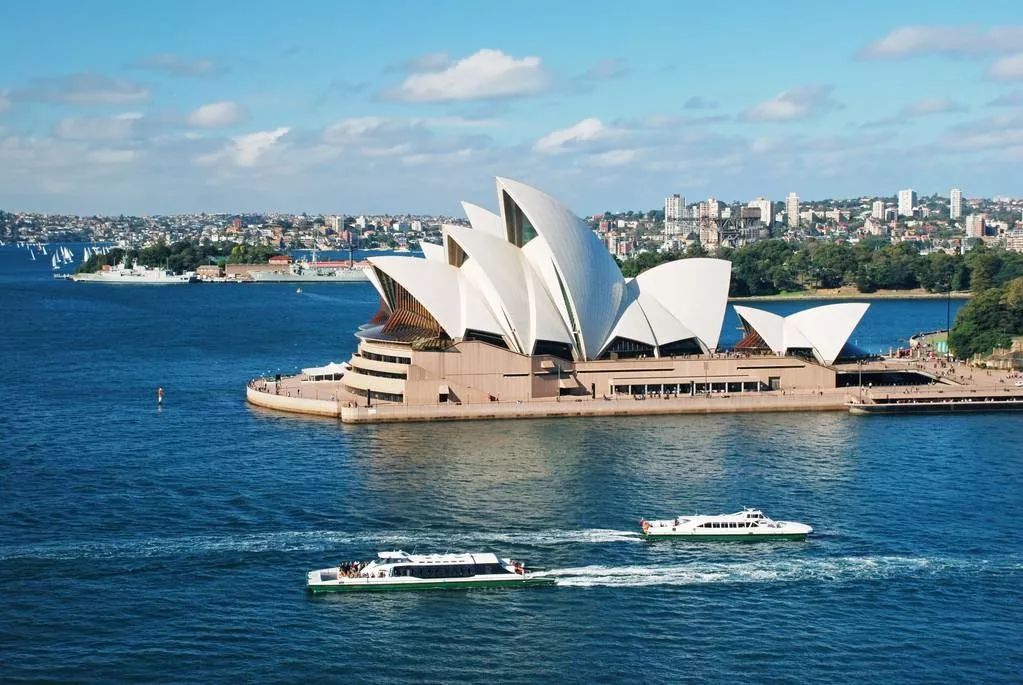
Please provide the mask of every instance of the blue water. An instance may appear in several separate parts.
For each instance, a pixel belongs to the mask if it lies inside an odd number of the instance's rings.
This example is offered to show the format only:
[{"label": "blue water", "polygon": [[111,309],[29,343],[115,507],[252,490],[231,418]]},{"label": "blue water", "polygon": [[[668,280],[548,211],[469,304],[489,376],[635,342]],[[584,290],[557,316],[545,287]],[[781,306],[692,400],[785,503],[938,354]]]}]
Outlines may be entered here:
[{"label": "blue water", "polygon": [[[244,380],[256,374],[346,358],[355,344],[350,332],[377,309],[368,284],[277,285],[211,285],[123,288],[52,281],[47,266],[10,247],[0,250],[0,562],[0,680],[233,682],[242,680],[420,682],[1018,682],[1023,665],[1023,481],[1023,420],[1015,416],[853,417],[838,413],[563,420],[352,427],[258,411],[243,404]],[[303,589],[305,571],[393,547],[426,551],[492,549],[554,570],[562,585],[550,589],[311,598]],[[716,513],[745,505],[814,525],[818,533],[806,543],[690,546],[640,541],[635,534],[637,519],[697,510]],[[915,331],[944,326],[945,302],[876,302],[857,332],[861,346],[889,347]],[[158,384],[168,393],[162,411],[154,403]]]}]

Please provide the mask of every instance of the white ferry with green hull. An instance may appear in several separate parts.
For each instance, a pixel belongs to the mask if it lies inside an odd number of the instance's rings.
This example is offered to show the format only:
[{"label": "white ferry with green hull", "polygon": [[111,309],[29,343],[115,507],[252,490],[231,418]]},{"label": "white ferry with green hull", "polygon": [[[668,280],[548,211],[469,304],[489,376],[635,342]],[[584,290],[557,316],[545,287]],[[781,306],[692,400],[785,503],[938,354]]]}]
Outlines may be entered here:
[{"label": "white ferry with green hull", "polygon": [[380,552],[377,559],[365,562],[342,562],[336,567],[310,571],[307,576],[307,587],[313,593],[459,589],[551,586],[557,582],[554,578],[526,568],[522,563],[506,558],[498,558],[494,553],[441,554],[425,555],[409,554],[401,550]]},{"label": "white ferry with green hull", "polygon": [[697,541],[758,541],[781,540],[803,540],[814,530],[810,526],[802,523],[783,521],[775,521],[767,517],[758,509],[746,509],[737,513],[716,515],[689,515],[663,520],[641,520],[640,524],[645,538],[680,538]]}]

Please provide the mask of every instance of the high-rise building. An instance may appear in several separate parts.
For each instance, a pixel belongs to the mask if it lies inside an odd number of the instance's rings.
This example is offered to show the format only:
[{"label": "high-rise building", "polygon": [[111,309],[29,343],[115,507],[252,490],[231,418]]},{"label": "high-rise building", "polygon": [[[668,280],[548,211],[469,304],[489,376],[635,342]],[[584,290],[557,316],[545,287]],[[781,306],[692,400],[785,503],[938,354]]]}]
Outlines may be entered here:
[{"label": "high-rise building", "polygon": [[789,227],[794,228],[799,227],[799,196],[794,192],[790,192],[786,199],[786,207],[787,223]]},{"label": "high-rise building", "polygon": [[674,194],[665,198],[664,205],[665,222],[676,221],[682,218],[682,212],[685,205],[685,199],[678,194]]},{"label": "high-rise building", "polygon": [[871,218],[883,221],[885,218],[885,203],[880,200],[875,200],[872,205]]},{"label": "high-rise building", "polygon": [[950,192],[950,219],[959,219],[962,215],[962,194],[961,190],[957,188],[953,188]]},{"label": "high-rise building", "polygon": [[716,220],[720,217],[720,203],[715,198],[711,197],[703,204],[704,208],[700,218],[706,218]]},{"label": "high-rise building", "polygon": [[761,222],[767,226],[771,226],[773,219],[773,205],[772,201],[762,197],[759,197],[747,204],[747,207],[759,209]]},{"label": "high-rise building", "polygon": [[911,217],[913,214],[913,209],[916,205],[917,201],[917,195],[915,191],[911,189],[906,189],[898,191],[898,215]]},{"label": "high-rise building", "polygon": [[982,238],[985,233],[985,220],[986,218],[984,214],[971,214],[966,217],[965,225],[967,237],[974,238]]}]

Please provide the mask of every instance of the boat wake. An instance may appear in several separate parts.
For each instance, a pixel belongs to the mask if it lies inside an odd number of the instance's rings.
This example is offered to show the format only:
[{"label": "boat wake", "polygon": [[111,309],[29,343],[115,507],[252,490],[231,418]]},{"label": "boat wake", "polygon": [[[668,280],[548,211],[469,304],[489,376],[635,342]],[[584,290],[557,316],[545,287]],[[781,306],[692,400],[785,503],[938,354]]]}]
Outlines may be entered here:
[{"label": "boat wake", "polygon": [[358,547],[364,553],[399,548],[409,551],[453,551],[472,547],[479,548],[501,545],[532,546],[570,544],[594,544],[618,542],[641,542],[643,537],[637,532],[606,529],[588,529],[576,530],[550,529],[539,531],[504,532],[486,531],[468,531],[459,533],[406,531],[387,533],[350,533],[328,530],[255,533],[242,535],[161,537],[91,541],[54,542],[19,545],[0,545],[0,560],[25,558],[48,559],[93,559],[193,557],[224,553],[306,552],[338,553],[346,548]]},{"label": "boat wake", "polygon": [[790,559],[766,559],[760,562],[711,563],[701,562],[672,565],[640,566],[589,566],[548,570],[545,574],[557,577],[559,586],[578,587],[625,587],[701,585],[715,583],[833,582],[843,582],[917,576],[947,577],[986,574],[1010,575],[1023,571],[1023,561],[1018,557],[994,560],[977,560],[897,556],[843,557]]}]

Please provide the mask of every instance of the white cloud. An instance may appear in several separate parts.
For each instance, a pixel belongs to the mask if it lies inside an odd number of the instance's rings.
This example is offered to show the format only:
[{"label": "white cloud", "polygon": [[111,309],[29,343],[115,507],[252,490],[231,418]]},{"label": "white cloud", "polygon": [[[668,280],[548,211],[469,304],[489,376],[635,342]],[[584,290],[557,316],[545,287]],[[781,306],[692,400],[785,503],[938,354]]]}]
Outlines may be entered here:
[{"label": "white cloud", "polygon": [[245,117],[245,110],[235,102],[229,101],[221,101],[204,104],[189,114],[186,122],[192,126],[210,128],[230,125],[242,121]]},{"label": "white cloud", "polygon": [[28,86],[10,91],[11,100],[45,102],[79,105],[122,105],[148,102],[151,94],[147,86],[123,79],[117,79],[94,73],[79,73],[66,76],[34,79]]},{"label": "white cloud", "polygon": [[619,78],[625,75],[628,71],[627,66],[624,60],[617,58],[609,58],[597,62],[580,76],[585,80],[595,80],[595,81]]},{"label": "white cloud", "polygon": [[136,68],[164,72],[180,76],[204,76],[216,72],[218,68],[214,61],[207,59],[199,59],[191,60],[173,53],[159,53],[140,59],[132,65]]},{"label": "white cloud", "polygon": [[269,152],[279,146],[281,139],[289,133],[290,127],[280,127],[273,130],[256,132],[234,137],[219,151],[199,156],[195,160],[197,164],[206,166],[227,162],[239,167],[253,167]]},{"label": "white cloud", "polygon": [[689,109],[712,109],[717,107],[717,102],[708,98],[700,96],[692,96],[685,101],[682,108]]},{"label": "white cloud", "polygon": [[419,153],[405,156],[401,158],[402,164],[407,166],[436,165],[449,165],[463,162],[469,159],[473,154],[472,148],[463,148],[447,152],[427,153]]},{"label": "white cloud", "polygon": [[959,57],[1015,51],[1023,41],[1023,26],[995,26],[985,31],[973,26],[929,26],[917,25],[897,28],[878,41],[864,48],[860,53],[861,57],[869,59],[893,59],[924,55],[937,55]]},{"label": "white cloud", "polygon": [[127,112],[111,117],[67,117],[60,120],[54,128],[54,136],[65,140],[102,141],[125,140],[136,136],[138,125],[142,118],[142,114],[135,112]]},{"label": "white cloud", "polygon": [[552,132],[539,139],[534,145],[534,149],[540,152],[549,153],[561,152],[568,148],[581,142],[594,140],[608,135],[610,131],[598,118],[587,118],[570,127]]},{"label": "white cloud", "polygon": [[902,115],[908,117],[916,117],[937,114],[963,111],[964,107],[960,104],[948,98],[937,97],[935,98],[927,98],[904,106],[901,111]]},{"label": "white cloud", "polygon": [[1023,79],[1023,52],[1014,54],[1003,57],[995,61],[989,68],[987,73],[989,77],[1000,80],[1018,80]]},{"label": "white cloud", "polygon": [[502,98],[536,94],[546,89],[550,80],[538,57],[525,57],[517,59],[498,50],[482,49],[470,56],[460,60],[441,70],[428,70],[410,75],[391,96],[398,99],[416,102],[445,102],[492,98]]},{"label": "white cloud", "polygon": [[134,150],[101,148],[89,151],[85,156],[86,160],[98,164],[107,164],[112,165],[129,163],[135,159],[136,155]]},{"label": "white cloud", "polygon": [[1016,90],[999,96],[988,103],[988,106],[995,107],[1006,107],[1023,106],[1023,90]]},{"label": "white cloud", "polygon": [[612,167],[623,166],[632,163],[638,155],[638,151],[634,149],[619,149],[615,150],[611,150],[591,156],[589,160],[593,165],[603,167]]},{"label": "white cloud", "polygon": [[826,110],[837,108],[841,106],[831,98],[832,87],[826,85],[798,87],[785,91],[770,99],[757,104],[743,112],[742,120],[753,122],[779,122],[803,119]]}]

